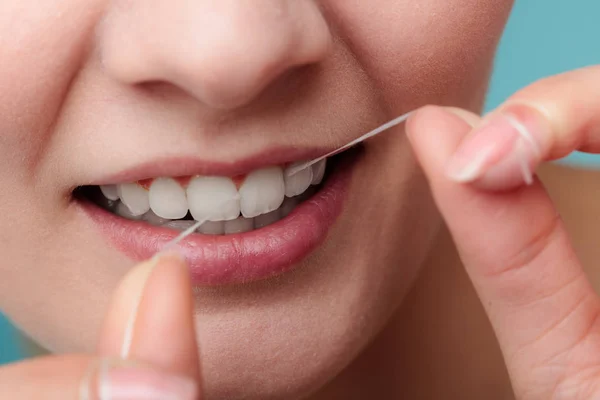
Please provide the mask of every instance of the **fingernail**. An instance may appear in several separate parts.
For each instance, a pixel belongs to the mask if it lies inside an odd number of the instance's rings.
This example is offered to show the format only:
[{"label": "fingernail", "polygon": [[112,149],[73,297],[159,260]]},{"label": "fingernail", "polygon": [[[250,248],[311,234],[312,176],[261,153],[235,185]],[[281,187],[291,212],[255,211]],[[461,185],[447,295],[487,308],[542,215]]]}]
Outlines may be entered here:
[{"label": "fingernail", "polygon": [[517,106],[510,109],[505,109],[490,115],[488,119],[483,121],[481,125],[473,130],[461,143],[446,166],[446,175],[454,181],[463,183],[475,181],[481,178],[492,169],[500,168],[509,170],[518,169],[522,172],[523,178],[527,183],[531,183],[531,172],[541,160],[541,147],[543,131],[539,116],[535,115],[529,110],[521,106]]},{"label": "fingernail", "polygon": [[195,400],[198,395],[198,388],[196,383],[189,378],[160,372],[144,366],[132,363],[114,362],[105,359],[99,365],[92,379],[85,381],[81,395],[81,399],[122,400]]}]

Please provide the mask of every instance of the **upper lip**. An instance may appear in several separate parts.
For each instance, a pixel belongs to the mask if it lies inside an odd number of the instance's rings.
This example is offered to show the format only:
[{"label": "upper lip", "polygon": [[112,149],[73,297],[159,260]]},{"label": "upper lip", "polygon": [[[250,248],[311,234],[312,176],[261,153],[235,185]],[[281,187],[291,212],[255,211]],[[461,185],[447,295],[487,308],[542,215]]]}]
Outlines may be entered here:
[{"label": "upper lip", "polygon": [[254,170],[269,166],[290,164],[294,162],[314,159],[335,149],[332,148],[311,148],[281,147],[268,149],[236,160],[220,161],[207,161],[193,156],[167,157],[159,157],[124,169],[114,174],[100,178],[90,184],[99,185],[134,182],[145,179],[160,177],[180,177],[200,175],[209,176],[225,176],[232,177],[246,174]]}]

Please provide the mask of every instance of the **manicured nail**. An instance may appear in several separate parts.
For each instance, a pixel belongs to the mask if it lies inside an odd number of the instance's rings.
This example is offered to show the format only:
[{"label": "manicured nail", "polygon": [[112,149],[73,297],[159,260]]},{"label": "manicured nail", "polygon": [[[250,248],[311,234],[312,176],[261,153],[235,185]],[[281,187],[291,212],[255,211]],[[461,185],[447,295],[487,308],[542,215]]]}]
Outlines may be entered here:
[{"label": "manicured nail", "polygon": [[509,170],[516,168],[520,170],[526,183],[531,183],[531,169],[536,167],[541,160],[540,142],[539,117],[529,112],[524,113],[524,108],[520,106],[513,113],[507,109],[493,114],[463,140],[451,158],[446,166],[446,175],[454,181],[463,183],[470,182],[480,179],[489,171],[498,167]]},{"label": "manicured nail", "polygon": [[133,363],[126,363],[115,361],[103,360],[98,366],[95,373],[83,383],[81,395],[82,399],[123,400],[195,400],[198,396],[198,388],[196,383],[189,378],[160,372],[141,365],[137,365]]}]

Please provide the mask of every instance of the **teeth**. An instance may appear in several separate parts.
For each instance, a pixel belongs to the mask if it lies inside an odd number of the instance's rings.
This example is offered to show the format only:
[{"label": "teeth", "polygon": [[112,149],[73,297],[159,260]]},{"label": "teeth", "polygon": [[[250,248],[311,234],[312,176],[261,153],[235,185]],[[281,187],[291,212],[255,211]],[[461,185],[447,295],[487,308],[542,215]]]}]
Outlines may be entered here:
[{"label": "teeth", "polygon": [[[105,198],[98,198],[101,206],[127,219],[142,220],[152,225],[181,230],[189,228],[196,222],[188,218],[188,210],[194,220],[209,219],[198,229],[199,233],[216,235],[240,233],[262,228],[272,224],[289,215],[298,204],[312,195],[317,189],[310,186],[322,183],[327,161],[323,160],[289,177],[281,167],[272,167],[256,170],[247,175],[239,189],[231,178],[214,176],[196,176],[190,180],[186,189],[174,178],[155,178],[147,190],[138,183],[129,183],[99,186]],[[297,163],[287,167],[293,168]]]},{"label": "teeth", "polygon": [[317,185],[321,183],[323,179],[326,168],[326,159],[324,159],[312,165],[312,180],[311,184],[313,185]]},{"label": "teeth", "polygon": [[149,192],[149,203],[153,212],[160,217],[168,219],[179,219],[185,217],[188,211],[188,203],[185,190],[178,182],[171,178],[157,178],[151,184]]},{"label": "teeth", "polygon": [[248,175],[239,190],[241,198],[240,205],[242,215],[247,218],[252,218],[258,215],[267,213],[276,210],[283,202],[285,195],[285,186],[282,169],[279,167],[272,167],[254,171]]},{"label": "teeth", "polygon": [[254,225],[255,229],[259,229],[272,224],[280,220],[281,218],[281,210],[287,199],[286,199],[282,205],[282,207],[276,210],[269,213],[260,215],[254,218]]},{"label": "teeth", "polygon": [[[293,197],[301,194],[310,186],[313,179],[313,170],[312,166],[299,171],[291,176],[284,172],[285,180],[285,196],[289,197]],[[295,167],[299,163],[294,163],[289,166],[286,171]]]},{"label": "teeth", "polygon": [[119,199],[119,197],[118,190],[116,185],[102,185],[101,184],[100,189],[105,197],[110,200],[115,201]]},{"label": "teeth", "polygon": [[197,230],[199,232],[203,234],[214,235],[221,235],[225,233],[225,221],[208,221],[201,225]]},{"label": "teeth", "polygon": [[195,220],[207,218],[212,221],[231,220],[237,218],[240,213],[240,196],[234,183],[231,179],[223,177],[195,177],[190,182],[187,189],[187,195],[190,211]]},{"label": "teeth", "polygon": [[286,198],[282,205],[280,209],[281,217],[282,218],[288,216],[298,204],[301,201],[296,197],[294,198]]},{"label": "teeth", "polygon": [[173,220],[162,225],[162,228],[163,227],[176,230],[181,230],[181,231],[185,230],[189,228],[196,223],[194,222],[196,221],[186,220]]},{"label": "teeth", "polygon": [[147,222],[152,225],[159,226],[171,221],[169,219],[163,218],[158,216],[151,210],[144,214],[141,219]]},{"label": "teeth", "polygon": [[254,218],[246,218],[240,217],[234,220],[226,221],[224,224],[224,233],[227,234],[241,233],[250,231],[254,229]]},{"label": "teeth", "polygon": [[134,220],[138,220],[142,219],[142,215],[132,213],[128,206],[121,202],[119,202],[116,206],[114,210],[115,214],[116,214],[127,219]]},{"label": "teeth", "polygon": [[148,191],[136,183],[118,184],[118,193],[121,200],[129,209],[132,215],[139,216],[146,213],[150,209],[149,196]]}]

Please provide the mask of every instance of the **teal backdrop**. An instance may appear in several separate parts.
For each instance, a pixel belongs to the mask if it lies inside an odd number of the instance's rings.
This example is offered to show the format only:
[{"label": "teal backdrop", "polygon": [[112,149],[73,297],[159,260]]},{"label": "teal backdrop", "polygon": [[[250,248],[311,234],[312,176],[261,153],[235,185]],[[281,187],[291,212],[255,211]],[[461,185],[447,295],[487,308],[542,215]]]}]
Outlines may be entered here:
[{"label": "teal backdrop", "polygon": [[[600,25],[597,20],[600,15],[600,0],[518,0],[500,46],[486,108],[490,110],[520,88],[542,77],[593,64],[600,64]],[[16,360],[22,352],[16,341],[16,333],[5,319],[0,316],[0,363]],[[594,168],[600,168],[600,157],[577,154],[564,161],[569,163]]]},{"label": "teal backdrop", "polygon": [[[496,65],[488,96],[487,109],[491,109],[499,104],[517,90],[543,77],[590,65],[600,64],[600,24],[598,20],[600,13],[600,0],[516,0],[516,4],[501,43],[496,61]],[[600,168],[600,156],[577,153],[564,161],[573,164],[596,168]]]}]

